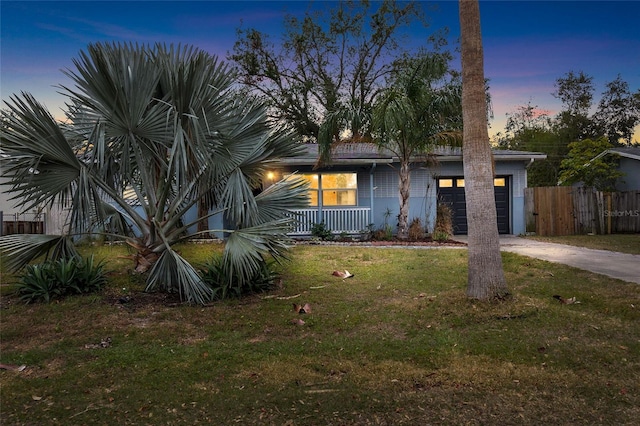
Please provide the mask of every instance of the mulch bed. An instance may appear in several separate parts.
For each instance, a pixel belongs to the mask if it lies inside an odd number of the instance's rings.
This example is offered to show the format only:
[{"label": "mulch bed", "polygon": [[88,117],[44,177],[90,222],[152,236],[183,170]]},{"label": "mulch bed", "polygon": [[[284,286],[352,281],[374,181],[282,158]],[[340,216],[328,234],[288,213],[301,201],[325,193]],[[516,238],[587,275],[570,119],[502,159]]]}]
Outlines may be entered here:
[{"label": "mulch bed", "polygon": [[399,240],[396,239],[392,240],[372,240],[366,241],[344,240],[323,241],[315,240],[302,240],[296,241],[296,244],[301,245],[326,245],[349,246],[372,246],[376,247],[397,246],[414,247],[418,246],[433,247],[464,247],[468,245],[463,242],[452,240],[448,240],[444,242],[440,242],[429,239],[415,241]]}]

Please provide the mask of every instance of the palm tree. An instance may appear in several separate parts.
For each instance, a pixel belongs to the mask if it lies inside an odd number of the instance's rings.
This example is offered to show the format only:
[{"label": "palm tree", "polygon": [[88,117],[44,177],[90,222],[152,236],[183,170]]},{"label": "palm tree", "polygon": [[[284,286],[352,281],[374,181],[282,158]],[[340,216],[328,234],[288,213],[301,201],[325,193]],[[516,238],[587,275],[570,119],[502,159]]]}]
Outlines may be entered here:
[{"label": "palm tree", "polygon": [[333,105],[333,109],[328,112],[319,126],[317,141],[318,145],[319,157],[316,166],[321,167],[331,162],[332,156],[332,150],[338,145],[342,143],[368,143],[372,142],[372,137],[370,131],[372,112],[370,103],[364,104],[356,99],[346,103],[337,102]]},{"label": "palm tree", "polygon": [[[195,269],[172,248],[175,243],[191,237],[198,221],[222,213],[231,227],[224,251],[224,265],[228,278],[246,282],[262,267],[267,254],[281,259],[286,248],[287,210],[305,206],[306,189],[300,180],[286,179],[256,195],[267,167],[277,159],[296,155],[299,147],[291,131],[268,121],[266,107],[250,99],[240,97],[234,92],[235,74],[214,57],[193,47],[156,46],[152,47],[98,43],[90,45],[74,62],[76,70],[66,72],[75,87],[60,87],[68,97],[68,124],[57,123],[41,103],[26,93],[12,96],[7,116],[8,124],[2,132],[3,175],[10,179],[11,190],[25,210],[40,205],[59,203],[70,206],[69,234],[57,236],[5,236],[0,239],[0,248],[7,259],[7,266],[15,269],[55,246],[57,255],[73,255],[70,239],[85,235],[100,234],[125,241],[136,253],[132,256],[137,272],[148,272],[147,288],[178,292],[186,302],[206,303],[212,294]],[[218,208],[204,217],[187,223],[187,212],[203,201]]]},{"label": "palm tree", "polygon": [[472,298],[483,300],[504,298],[508,292],[503,270],[499,244],[493,181],[494,175],[492,154],[489,143],[485,86],[479,5],[477,0],[460,0],[461,48],[463,93],[462,98],[463,120],[463,156],[468,234],[468,280],[467,295]]},{"label": "palm tree", "polygon": [[459,140],[459,132],[461,125],[461,87],[456,75],[449,70],[449,54],[433,53],[407,60],[393,77],[392,84],[382,92],[373,108],[372,132],[377,145],[394,153],[400,159],[400,166],[398,170],[399,207],[398,224],[398,238],[403,239],[408,238],[408,227],[411,162],[420,156],[426,156],[438,144],[452,144]]}]

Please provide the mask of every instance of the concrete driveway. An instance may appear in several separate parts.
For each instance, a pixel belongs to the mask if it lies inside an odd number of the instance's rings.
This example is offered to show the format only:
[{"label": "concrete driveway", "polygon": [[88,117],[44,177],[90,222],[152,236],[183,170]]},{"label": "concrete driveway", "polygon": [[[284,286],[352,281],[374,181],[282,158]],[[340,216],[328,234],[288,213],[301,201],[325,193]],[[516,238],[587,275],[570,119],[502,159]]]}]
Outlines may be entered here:
[{"label": "concrete driveway", "polygon": [[[500,235],[501,250],[519,254],[552,262],[564,264],[617,279],[640,284],[640,255],[635,255],[603,250],[590,249],[566,245],[542,242],[508,235]],[[458,241],[467,242],[467,236],[455,236],[454,239]]]}]

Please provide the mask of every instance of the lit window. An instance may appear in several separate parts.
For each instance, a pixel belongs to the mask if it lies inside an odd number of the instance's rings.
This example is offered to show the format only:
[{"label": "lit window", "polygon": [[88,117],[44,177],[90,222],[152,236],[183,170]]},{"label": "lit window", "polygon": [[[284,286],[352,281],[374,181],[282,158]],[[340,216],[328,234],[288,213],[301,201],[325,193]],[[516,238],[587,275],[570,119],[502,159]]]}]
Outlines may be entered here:
[{"label": "lit window", "polygon": [[456,185],[458,188],[462,188],[465,187],[465,183],[464,179],[456,179]]},{"label": "lit window", "polygon": [[322,206],[357,206],[357,173],[331,173],[329,174],[303,174],[300,176],[309,183],[309,196],[310,206],[317,207],[319,202],[319,189],[322,188]]},{"label": "lit window", "polygon": [[309,186],[308,196],[309,198],[309,205],[313,207],[318,207],[318,196],[319,178],[318,174],[303,174],[299,176],[301,176],[304,180],[308,182]]},{"label": "lit window", "polygon": [[453,187],[453,179],[439,179],[439,187],[442,188],[449,188]]},{"label": "lit window", "polygon": [[502,187],[506,186],[506,179],[504,178],[495,178],[494,181],[494,186]]},{"label": "lit window", "polygon": [[333,173],[329,174],[321,174],[322,198],[322,202],[324,206],[353,206],[357,205],[357,177],[356,173]]}]

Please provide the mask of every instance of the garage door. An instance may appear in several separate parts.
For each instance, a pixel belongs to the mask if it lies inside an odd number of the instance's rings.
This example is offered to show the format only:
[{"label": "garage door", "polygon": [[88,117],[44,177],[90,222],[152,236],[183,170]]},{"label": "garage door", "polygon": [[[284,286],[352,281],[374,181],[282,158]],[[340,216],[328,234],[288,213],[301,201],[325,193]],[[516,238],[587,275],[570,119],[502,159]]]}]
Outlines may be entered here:
[{"label": "garage door", "polygon": [[[439,178],[437,183],[438,189],[439,201],[447,204],[451,207],[453,214],[454,235],[467,234],[468,229],[467,224],[466,209],[464,187],[464,178],[460,177],[451,177],[449,178]],[[494,181],[497,220],[498,230],[500,234],[510,234],[509,197],[509,182],[508,177],[496,177]]]}]

